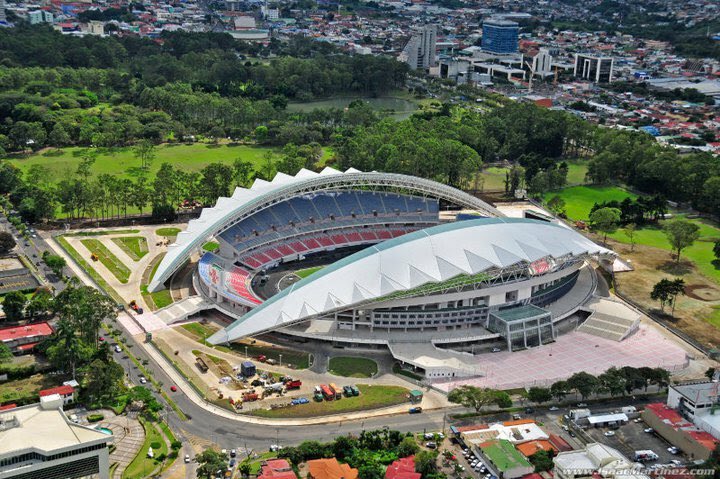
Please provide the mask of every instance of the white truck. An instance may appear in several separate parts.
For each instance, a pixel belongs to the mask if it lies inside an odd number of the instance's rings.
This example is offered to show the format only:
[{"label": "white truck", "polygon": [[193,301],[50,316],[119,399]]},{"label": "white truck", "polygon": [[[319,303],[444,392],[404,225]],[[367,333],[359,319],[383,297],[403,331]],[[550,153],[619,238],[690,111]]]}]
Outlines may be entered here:
[{"label": "white truck", "polygon": [[651,450],[636,450],[635,453],[634,460],[637,462],[642,462],[655,461],[659,459],[659,456]]}]

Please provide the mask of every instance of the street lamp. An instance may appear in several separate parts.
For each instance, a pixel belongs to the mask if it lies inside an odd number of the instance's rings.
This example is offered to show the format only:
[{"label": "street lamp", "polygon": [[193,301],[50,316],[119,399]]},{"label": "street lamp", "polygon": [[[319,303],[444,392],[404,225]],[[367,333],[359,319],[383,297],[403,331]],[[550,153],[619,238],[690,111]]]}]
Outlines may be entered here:
[{"label": "street lamp", "polygon": [[245,349],[245,354],[247,360],[248,358],[248,348],[246,344]]},{"label": "street lamp", "polygon": [[279,366],[282,367],[282,354],[279,354]]}]

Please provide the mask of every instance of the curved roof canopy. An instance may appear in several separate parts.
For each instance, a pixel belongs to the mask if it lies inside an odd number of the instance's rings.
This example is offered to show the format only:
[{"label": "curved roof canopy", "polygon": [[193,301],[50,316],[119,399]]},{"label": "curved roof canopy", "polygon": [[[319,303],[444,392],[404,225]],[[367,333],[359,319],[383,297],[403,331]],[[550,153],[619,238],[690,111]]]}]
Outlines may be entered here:
[{"label": "curved roof canopy", "polygon": [[504,216],[498,210],[481,200],[459,190],[430,180],[401,174],[371,172],[365,173],[351,168],[344,173],[328,167],[318,173],[303,169],[294,176],[278,173],[271,182],[257,179],[250,189],[237,188],[230,198],[220,197],[214,207],[203,209],[199,218],[189,222],[186,230],[178,234],[176,242],[168,247],[168,251],[159,266],[148,289],[153,292],[162,289],[163,285],[182,264],[189,259],[194,251],[198,251],[209,237],[219,233],[251,214],[299,194],[314,191],[370,186],[399,188],[419,192],[447,200],[464,207],[478,211],[489,216]]},{"label": "curved roof canopy", "polygon": [[271,298],[226,328],[210,337],[209,342],[216,344],[260,333],[339,310],[347,309],[426,284],[443,282],[460,275],[475,275],[499,268],[505,268],[521,263],[530,263],[549,257],[556,259],[589,255],[615,255],[611,251],[596,244],[584,236],[569,228],[542,221],[506,218],[485,218],[445,224],[408,234],[367,248],[343,259],[301,280]]}]

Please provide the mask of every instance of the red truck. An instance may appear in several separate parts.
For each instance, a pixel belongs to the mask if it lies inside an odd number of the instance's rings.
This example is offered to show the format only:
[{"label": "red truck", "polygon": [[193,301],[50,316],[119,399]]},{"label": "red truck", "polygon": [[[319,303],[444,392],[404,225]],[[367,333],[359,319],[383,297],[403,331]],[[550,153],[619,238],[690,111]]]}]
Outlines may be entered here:
[{"label": "red truck", "polygon": [[244,393],[242,397],[243,401],[245,402],[249,402],[258,400],[259,397],[257,393]]},{"label": "red truck", "polygon": [[285,386],[287,390],[298,389],[302,386],[302,382],[299,380],[290,380],[285,383]]},{"label": "red truck", "polygon": [[325,400],[328,401],[335,399],[335,392],[327,385],[324,384],[320,385],[321,392]]}]

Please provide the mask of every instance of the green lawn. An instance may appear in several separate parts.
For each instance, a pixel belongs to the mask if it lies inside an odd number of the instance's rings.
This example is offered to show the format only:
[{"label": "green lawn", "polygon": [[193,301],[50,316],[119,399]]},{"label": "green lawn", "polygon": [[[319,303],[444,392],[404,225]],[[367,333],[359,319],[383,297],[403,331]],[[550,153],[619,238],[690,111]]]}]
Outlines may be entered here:
[{"label": "green lawn", "polygon": [[116,244],[130,257],[137,262],[148,253],[148,247],[146,239],[143,237],[121,237],[119,238],[113,238],[112,241]]},{"label": "green lawn", "polygon": [[173,299],[171,294],[169,290],[165,289],[153,293],[143,292],[143,296],[147,303],[149,298],[155,307],[155,310],[160,309],[169,305],[173,303]]},{"label": "green lawn", "polygon": [[210,241],[205,243],[202,247],[204,251],[212,252],[216,250],[219,246],[219,242]]},{"label": "green lawn", "polygon": [[178,228],[172,227],[164,227],[166,228],[161,228],[157,229],[155,233],[159,236],[173,238],[175,238],[182,230]]},{"label": "green lawn", "polygon": [[287,407],[273,410],[262,409],[252,411],[248,414],[270,418],[291,418],[312,417],[369,410],[400,404],[407,402],[408,389],[398,386],[364,385],[359,384],[360,396],[348,398],[344,397],[338,400],[318,402],[312,401],[308,404]]},{"label": "green lawn", "polygon": [[66,233],[64,236],[72,237],[77,236],[100,236],[122,234],[136,234],[140,232],[140,230],[128,229],[124,229],[120,230],[102,230],[83,232],[78,232]]},{"label": "green lawn", "polygon": [[340,376],[358,378],[366,378],[371,377],[377,373],[378,369],[377,363],[371,359],[356,357],[334,357],[330,359],[328,369],[330,373]]},{"label": "green lawn", "polygon": [[216,330],[208,326],[196,322],[181,324],[182,328],[188,331],[198,338],[198,340],[211,336]]},{"label": "green lawn", "polygon": [[[712,263],[715,259],[713,252],[714,241],[720,240],[720,229],[701,220],[693,219],[691,221],[700,227],[700,239],[682,252],[681,257],[693,261],[700,272],[707,277],[720,285],[720,270]],[[634,240],[636,244],[649,246],[666,250],[671,251],[671,247],[661,227],[645,227],[637,230],[634,236]],[[620,242],[629,244],[631,240],[624,234],[624,229],[620,229],[615,233],[608,236]]]},{"label": "green lawn", "polygon": [[295,274],[296,275],[301,278],[305,278],[318,271],[324,268],[324,266],[315,266],[317,267],[312,267],[296,271]]},{"label": "green lawn", "polygon": [[[209,163],[218,162],[230,164],[237,158],[250,162],[256,166],[260,165],[266,152],[280,152],[276,149],[264,147],[241,145],[217,145],[198,143],[194,144],[164,144],[156,147],[156,157],[149,169],[151,179],[164,161],[185,171],[199,171]],[[59,149],[47,150],[28,157],[9,160],[25,172],[34,164],[40,164],[50,168],[50,177],[58,179],[75,172],[86,149],[75,147]],[[134,156],[132,147],[121,147],[117,148],[98,148],[98,156],[90,171],[96,175],[105,173],[122,177],[131,177],[140,171],[140,160]]]},{"label": "green lawn", "polygon": [[[141,420],[146,433],[145,440],[137,455],[124,471],[123,475],[123,479],[143,479],[149,476],[150,473],[157,468],[160,463],[157,459],[160,455],[168,455],[168,449],[163,437],[153,424],[145,421]],[[154,458],[147,458],[147,452],[152,443],[158,443],[161,445],[157,449],[153,447]]]},{"label": "green lawn", "polygon": [[96,254],[99,260],[120,282],[124,284],[128,282],[131,272],[107,247],[98,240],[94,239],[84,239],[80,241],[90,252]]},{"label": "green lawn", "polygon": [[544,196],[545,201],[555,196],[559,196],[565,200],[566,204],[566,212],[568,219],[575,220],[587,220],[591,209],[595,203],[614,200],[621,201],[628,197],[633,198],[638,196],[624,189],[617,187],[579,186],[574,186],[555,192],[546,193]]},{"label": "green lawn", "polygon": [[36,374],[29,377],[21,379],[4,382],[0,388],[0,404],[17,402],[21,404],[27,404],[33,402],[37,402],[38,391],[61,385],[63,379],[53,376],[48,376],[41,374]]},{"label": "green lawn", "polygon": [[567,161],[568,166],[567,185],[582,185],[586,183],[585,178],[588,168],[587,161]]},{"label": "green lawn", "polygon": [[91,265],[81,257],[75,248],[70,245],[66,238],[62,236],[58,236],[56,239],[58,243],[73,259],[97,284],[101,288],[118,303],[123,303],[125,302],[119,295]]},{"label": "green lawn", "polygon": [[[484,169],[483,168],[482,176],[484,180],[483,185],[483,191],[492,191],[496,190],[505,191],[505,184],[506,174],[509,169],[502,167],[489,167]],[[473,180],[470,180],[470,184],[473,185]]]}]

